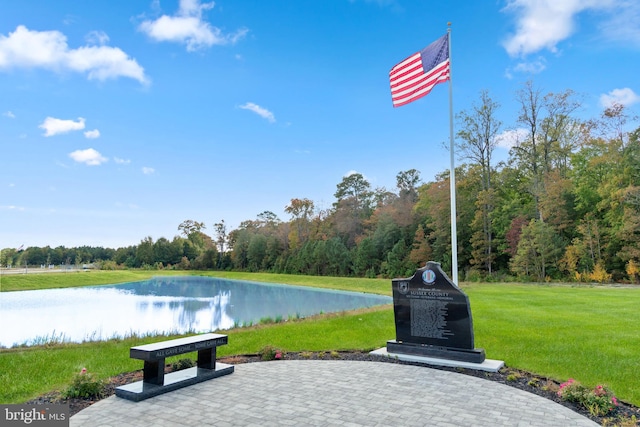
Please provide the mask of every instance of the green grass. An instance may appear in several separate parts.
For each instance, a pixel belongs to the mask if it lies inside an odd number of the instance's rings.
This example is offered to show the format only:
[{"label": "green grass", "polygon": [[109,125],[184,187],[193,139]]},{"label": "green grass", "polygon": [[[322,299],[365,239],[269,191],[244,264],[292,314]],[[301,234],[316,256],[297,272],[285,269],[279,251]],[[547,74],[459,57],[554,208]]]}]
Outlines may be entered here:
[{"label": "green grass", "polygon": [[[474,321],[475,345],[486,350],[488,358],[504,360],[509,367],[521,369],[562,381],[572,377],[586,385],[607,384],[621,400],[640,406],[640,389],[637,376],[640,370],[640,311],[637,307],[640,300],[640,288],[579,287],[511,284],[476,284],[463,287],[470,298]],[[103,378],[141,368],[141,362],[128,357],[128,347],[159,340],[152,337],[96,343],[0,350],[0,403],[20,403],[50,390],[63,388],[83,366]],[[255,353],[267,344],[289,351],[367,350],[385,346],[386,340],[395,338],[392,307],[386,306],[381,308],[260,325],[250,328],[225,331],[229,336],[229,345],[219,348],[219,356]],[[390,280],[214,272],[204,274],[232,279],[282,283],[391,294]],[[131,272],[132,276],[116,276],[124,281],[141,280],[163,272]],[[92,272],[80,277],[103,280],[107,279]],[[30,286],[26,280],[11,286]],[[125,272],[105,272],[114,276]]]},{"label": "green grass", "polygon": [[510,284],[473,286],[466,289],[472,305],[476,345],[485,348],[489,357],[504,360],[509,366],[523,369],[558,380],[565,380],[571,377],[591,387],[601,383],[611,387],[619,397],[640,406],[640,389],[637,384],[640,371],[640,311],[637,306],[640,299],[640,288],[626,289],[603,287],[586,287],[574,288],[565,286],[519,285]]},{"label": "green grass", "polygon": [[286,284],[373,293],[387,295],[391,295],[390,281],[385,279],[373,279],[334,277],[326,277],[262,273],[204,271],[182,271],[164,270],[158,271],[136,270],[95,271],[87,271],[22,274],[0,275],[0,291],[36,290],[41,289],[113,284],[146,280],[155,276],[164,275],[196,275],[261,282]]},{"label": "green grass", "polygon": [[[48,273],[8,274],[4,274],[0,276],[0,291],[40,290],[41,289],[74,287],[92,285],[101,285],[121,283],[145,280],[157,275],[158,271],[134,270],[102,271],[89,271],[77,271]],[[189,274],[182,271],[181,274]]]}]

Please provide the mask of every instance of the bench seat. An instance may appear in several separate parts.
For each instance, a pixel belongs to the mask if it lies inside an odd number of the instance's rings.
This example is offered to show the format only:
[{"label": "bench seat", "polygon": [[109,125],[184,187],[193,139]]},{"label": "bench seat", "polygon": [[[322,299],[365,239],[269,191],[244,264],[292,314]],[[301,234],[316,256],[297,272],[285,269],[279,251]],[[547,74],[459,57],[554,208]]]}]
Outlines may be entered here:
[{"label": "bench seat", "polygon": [[[227,344],[229,338],[225,335],[209,333],[148,344],[130,348],[130,357],[144,361],[143,380],[116,388],[116,396],[130,400],[138,401],[207,380],[232,373],[234,370],[234,366],[216,362],[216,347]],[[164,374],[165,358],[197,351],[197,367]]]}]

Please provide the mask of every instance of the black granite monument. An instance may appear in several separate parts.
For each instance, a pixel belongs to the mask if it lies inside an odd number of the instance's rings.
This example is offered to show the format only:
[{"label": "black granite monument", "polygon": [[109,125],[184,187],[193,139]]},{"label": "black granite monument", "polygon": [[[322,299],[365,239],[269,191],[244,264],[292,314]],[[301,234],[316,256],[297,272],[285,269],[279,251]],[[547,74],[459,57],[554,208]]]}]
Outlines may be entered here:
[{"label": "black granite monument", "polygon": [[392,281],[396,334],[396,340],[387,341],[387,353],[406,354],[475,363],[482,363],[485,359],[484,349],[475,349],[472,317],[468,297],[445,274],[438,263],[428,262],[425,267],[417,270],[413,277],[404,279],[393,279]]}]

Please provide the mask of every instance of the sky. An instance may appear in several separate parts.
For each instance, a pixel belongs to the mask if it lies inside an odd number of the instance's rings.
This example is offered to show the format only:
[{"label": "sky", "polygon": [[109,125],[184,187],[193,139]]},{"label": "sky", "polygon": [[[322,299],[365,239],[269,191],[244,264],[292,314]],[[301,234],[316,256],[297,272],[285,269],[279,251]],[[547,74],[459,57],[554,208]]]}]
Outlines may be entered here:
[{"label": "sky", "polygon": [[194,0],[125,1],[3,0],[0,9],[0,248],[40,246],[98,246],[114,248],[135,245],[147,237],[173,239],[180,223],[189,219],[206,223],[205,233],[213,234],[213,224],[224,220],[229,230],[267,210],[288,221],[284,209],[294,197],[311,199],[319,210],[331,208],[337,186],[348,174],[361,173],[374,187],[395,190],[397,173],[417,168],[426,183],[449,168],[449,83],[438,84],[429,95],[399,108],[392,108],[388,72],[395,65],[445,34],[451,22],[451,99],[454,113],[470,109],[484,89],[501,105],[496,117],[503,122],[501,145],[494,159],[507,159],[509,136],[518,133],[516,92],[529,79],[544,93],[574,90],[581,98],[580,118],[596,118],[615,101],[637,113],[640,102],[640,4],[635,0],[458,0],[442,1],[398,0],[221,0],[214,2]]}]

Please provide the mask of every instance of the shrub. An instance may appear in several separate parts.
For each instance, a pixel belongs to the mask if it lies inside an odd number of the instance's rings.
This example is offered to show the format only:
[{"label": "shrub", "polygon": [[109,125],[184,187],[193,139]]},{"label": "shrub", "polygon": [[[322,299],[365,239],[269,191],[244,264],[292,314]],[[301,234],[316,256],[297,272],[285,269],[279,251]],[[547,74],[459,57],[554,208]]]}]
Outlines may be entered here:
[{"label": "shrub", "polygon": [[630,259],[626,265],[626,272],[632,284],[637,282],[637,278],[640,273],[640,269],[637,263],[632,259]]},{"label": "shrub", "polygon": [[184,359],[180,359],[177,361],[172,363],[171,366],[172,371],[177,371],[190,368],[196,366],[195,362],[191,359],[187,358],[182,358]]},{"label": "shrub", "polygon": [[283,359],[284,352],[283,351],[272,346],[266,346],[260,350],[258,354],[263,361],[278,360]]},{"label": "shrub", "polygon": [[590,389],[571,378],[566,382],[561,384],[557,394],[564,400],[577,403],[583,406],[594,416],[600,416],[608,414],[616,409],[618,405],[617,399],[611,390],[602,385],[597,385],[594,389]]},{"label": "shrub", "polygon": [[476,269],[471,269],[466,272],[466,274],[465,281],[470,282],[479,282],[483,281],[483,273]]},{"label": "shrub", "polygon": [[606,271],[604,267],[604,263],[599,260],[595,267],[593,272],[589,274],[589,278],[593,281],[601,283],[610,282],[612,277],[612,275]]},{"label": "shrub", "polygon": [[118,268],[118,266],[116,262],[112,260],[105,260],[107,261],[102,261],[99,268],[102,270],[117,270]]},{"label": "shrub", "polygon": [[76,374],[71,384],[61,395],[65,398],[99,398],[104,396],[105,392],[105,384],[103,380],[96,379],[92,374],[88,373],[86,369],[82,368],[80,372]]}]

